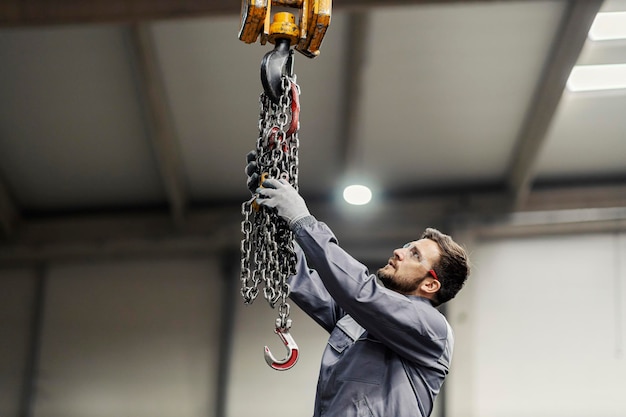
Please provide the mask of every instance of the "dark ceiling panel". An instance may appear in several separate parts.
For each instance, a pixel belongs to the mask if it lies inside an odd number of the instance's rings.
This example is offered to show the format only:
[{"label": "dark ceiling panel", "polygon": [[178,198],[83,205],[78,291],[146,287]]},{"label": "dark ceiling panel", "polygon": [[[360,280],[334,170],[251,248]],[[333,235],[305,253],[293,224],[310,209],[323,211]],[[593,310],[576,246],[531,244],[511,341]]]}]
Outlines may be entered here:
[{"label": "dark ceiling panel", "polygon": [[[197,17],[222,14],[235,14],[240,13],[240,2],[229,0],[162,0],[158,1],[146,0],[94,0],[78,3],[73,0],[4,0],[0,6],[0,26],[53,25],[57,24],[130,22],[188,17]],[[479,0],[335,0],[332,6],[336,9],[358,9],[383,6],[406,5],[486,2]]]}]

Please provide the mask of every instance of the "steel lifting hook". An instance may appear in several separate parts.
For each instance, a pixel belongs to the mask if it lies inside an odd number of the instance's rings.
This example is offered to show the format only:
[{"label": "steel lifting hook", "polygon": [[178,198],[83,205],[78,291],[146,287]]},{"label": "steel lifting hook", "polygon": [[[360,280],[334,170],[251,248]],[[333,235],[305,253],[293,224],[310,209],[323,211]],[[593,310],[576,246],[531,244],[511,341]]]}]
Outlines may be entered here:
[{"label": "steel lifting hook", "polygon": [[282,79],[283,75],[293,76],[293,51],[290,47],[290,40],[285,38],[277,38],[275,41],[275,48],[271,51],[265,54],[262,60],[261,67],[261,81],[265,92],[272,101],[277,104],[283,93]]},{"label": "steel lifting hook", "polygon": [[293,338],[290,334],[288,328],[276,327],[275,332],[280,338],[286,347],[287,349],[287,356],[281,360],[277,360],[272,354],[268,346],[265,346],[264,351],[265,360],[270,367],[276,370],[287,370],[294,366],[298,359],[299,353],[298,347]]}]

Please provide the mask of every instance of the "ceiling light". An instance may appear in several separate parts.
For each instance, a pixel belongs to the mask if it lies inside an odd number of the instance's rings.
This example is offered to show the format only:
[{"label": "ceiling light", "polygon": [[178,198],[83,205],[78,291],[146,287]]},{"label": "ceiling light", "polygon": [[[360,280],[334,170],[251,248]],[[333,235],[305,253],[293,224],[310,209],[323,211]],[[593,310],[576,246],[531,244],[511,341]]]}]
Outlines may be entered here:
[{"label": "ceiling light", "polygon": [[573,68],[567,83],[567,88],[571,91],[575,92],[603,90],[622,89],[626,88],[626,64],[614,64],[610,65],[590,65],[576,66]]},{"label": "ceiling light", "polygon": [[620,39],[626,39],[626,12],[616,12],[606,13],[598,13],[589,31],[589,38],[594,41],[600,41]]},{"label": "ceiling light", "polygon": [[370,189],[363,185],[351,185],[344,188],[343,196],[346,202],[353,205],[364,205],[370,202],[372,197],[372,193]]}]

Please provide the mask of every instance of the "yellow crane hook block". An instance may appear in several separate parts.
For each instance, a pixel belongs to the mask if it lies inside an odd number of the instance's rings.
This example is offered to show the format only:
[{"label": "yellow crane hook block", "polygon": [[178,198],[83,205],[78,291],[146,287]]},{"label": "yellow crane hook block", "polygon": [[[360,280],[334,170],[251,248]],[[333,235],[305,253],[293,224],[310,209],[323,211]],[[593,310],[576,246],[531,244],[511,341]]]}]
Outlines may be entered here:
[{"label": "yellow crane hook block", "polygon": [[[295,49],[311,59],[317,56],[324,36],[330,24],[332,4],[332,0],[242,0],[241,21],[241,27],[238,38],[248,44],[256,42],[260,35],[260,41],[263,45],[268,41],[273,44],[276,38],[289,38],[291,46],[296,45]],[[274,17],[274,21],[271,21],[271,5],[301,9],[297,25],[290,22],[295,22],[295,16],[286,18],[285,12],[277,13]]]}]

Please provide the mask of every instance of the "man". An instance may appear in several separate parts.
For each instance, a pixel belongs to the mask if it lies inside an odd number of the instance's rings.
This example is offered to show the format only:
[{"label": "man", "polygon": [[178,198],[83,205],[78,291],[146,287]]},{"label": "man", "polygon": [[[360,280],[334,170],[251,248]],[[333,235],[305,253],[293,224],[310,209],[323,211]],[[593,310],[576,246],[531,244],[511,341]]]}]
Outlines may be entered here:
[{"label": "man", "polygon": [[[377,275],[383,285],[379,284],[364,266],[341,249],[331,230],[311,215],[303,199],[289,183],[283,180],[267,179],[256,191],[258,204],[276,209],[278,215],[285,219],[294,233],[298,258],[297,273],[288,280],[291,287],[290,298],[330,334],[322,359],[313,417],[427,417],[432,412],[433,402],[449,370],[453,346],[453,333],[445,318],[435,307],[453,298],[463,285],[469,273],[468,259],[464,250],[449,237],[434,229],[427,229],[421,238],[396,249],[386,265],[379,269]],[[259,181],[252,162],[246,169],[249,176],[248,185],[252,190]]]}]

